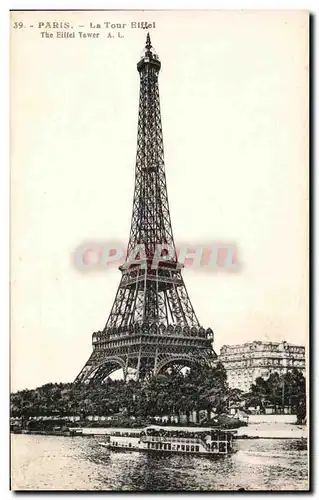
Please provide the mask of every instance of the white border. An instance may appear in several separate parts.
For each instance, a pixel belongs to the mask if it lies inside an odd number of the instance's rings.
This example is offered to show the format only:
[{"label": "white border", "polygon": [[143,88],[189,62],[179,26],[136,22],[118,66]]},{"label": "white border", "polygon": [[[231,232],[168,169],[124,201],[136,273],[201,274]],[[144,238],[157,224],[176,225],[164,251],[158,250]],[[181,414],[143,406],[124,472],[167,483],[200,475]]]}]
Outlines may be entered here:
[{"label": "white border", "polygon": [[99,10],[105,10],[109,9],[118,10],[124,9],[129,10],[184,10],[189,9],[196,10],[205,9],[226,10],[230,9],[235,10],[249,9],[258,10],[293,10],[295,9],[316,11],[316,0],[311,0],[305,3],[301,0],[276,0],[267,1],[257,0],[243,0],[239,2],[235,0],[173,0],[141,0],[133,2],[129,0],[96,0],[93,2],[81,0],[69,0],[66,5],[63,0],[55,0],[54,2],[47,0],[39,1],[41,2],[21,0],[17,1],[7,2],[10,9],[15,9],[56,10],[61,9],[68,10],[77,9],[90,10],[94,9]]},{"label": "white border", "polygon": [[[86,10],[99,9],[154,10],[217,9],[224,10],[231,9],[278,10],[290,9],[308,10],[315,16],[318,10],[318,0],[309,1],[295,0],[288,1],[280,0],[248,0],[239,2],[235,0],[182,0],[146,0],[133,2],[128,0],[105,0],[93,1],[69,0],[67,6],[63,0],[48,1],[11,1],[4,0],[0,6],[0,23],[1,47],[5,49],[1,52],[3,69],[1,83],[1,95],[3,102],[1,107],[2,123],[1,137],[3,158],[0,170],[0,218],[2,238],[1,251],[1,293],[0,308],[2,355],[1,372],[2,406],[0,414],[0,428],[2,432],[2,442],[0,486],[1,498],[6,498],[11,494],[8,490],[9,482],[8,448],[9,442],[8,436],[9,414],[8,396],[9,379],[8,375],[9,369],[8,355],[9,343],[8,339],[9,309],[8,287],[9,277],[9,168],[9,25],[8,13],[9,9],[22,10],[32,9],[37,10],[56,10],[61,9],[70,10],[81,9]],[[314,208],[314,230],[317,234],[319,216],[317,202]],[[314,413],[317,414],[318,401],[315,397],[315,388],[312,387],[312,402]],[[316,42],[313,39],[314,67],[318,61]],[[319,308],[319,298],[314,296],[313,312]],[[312,385],[316,381],[315,364],[315,359],[313,359]],[[318,439],[316,433],[312,451],[318,450]],[[318,172],[313,187],[313,194],[318,185]],[[313,130],[313,147],[315,148],[317,134]],[[318,106],[316,105],[314,112],[314,122],[317,117]],[[313,324],[313,342],[315,339],[317,330]],[[316,355],[319,343],[316,342],[314,358],[319,359]],[[318,241],[313,236],[313,243],[318,249]],[[29,498],[36,498],[38,494],[30,494]],[[175,495],[167,493],[163,495],[167,498]],[[316,161],[313,157],[313,169],[315,170]],[[222,497],[222,494],[211,492],[216,496]],[[315,273],[315,278],[318,278],[318,267]],[[316,421],[313,414],[312,426]],[[316,471],[315,463],[311,470]],[[316,482],[313,476],[314,489]],[[281,493],[273,493],[275,497]],[[257,497],[264,497],[262,493]],[[91,497],[92,493],[85,495]],[[117,498],[123,496],[117,494]],[[314,68],[312,70],[314,76]]]}]

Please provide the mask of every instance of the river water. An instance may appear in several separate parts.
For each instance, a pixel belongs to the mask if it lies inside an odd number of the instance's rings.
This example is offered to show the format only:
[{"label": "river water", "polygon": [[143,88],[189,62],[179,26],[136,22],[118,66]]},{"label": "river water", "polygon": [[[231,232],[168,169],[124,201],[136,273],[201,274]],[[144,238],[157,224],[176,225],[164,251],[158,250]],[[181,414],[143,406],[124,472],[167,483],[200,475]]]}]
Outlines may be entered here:
[{"label": "river water", "polygon": [[250,490],[308,490],[308,460],[305,446],[299,439],[265,439],[237,440],[235,444],[237,452],[229,456],[213,458],[131,452],[113,451],[105,449],[99,445],[104,437],[69,437],[26,435],[11,435],[11,489],[16,490],[102,490],[125,491],[197,491],[236,490],[241,487]]}]

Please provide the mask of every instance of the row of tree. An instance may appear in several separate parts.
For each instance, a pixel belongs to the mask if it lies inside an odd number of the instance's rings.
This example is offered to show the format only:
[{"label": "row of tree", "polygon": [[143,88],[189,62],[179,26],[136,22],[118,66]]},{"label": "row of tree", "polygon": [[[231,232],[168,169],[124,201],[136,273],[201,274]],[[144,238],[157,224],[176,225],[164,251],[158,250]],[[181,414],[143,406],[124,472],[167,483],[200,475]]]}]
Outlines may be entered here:
[{"label": "row of tree", "polygon": [[282,375],[275,373],[271,374],[267,380],[260,377],[256,379],[255,383],[252,385],[249,393],[245,395],[246,406],[259,406],[261,411],[265,411],[266,407],[270,405],[274,408],[275,413],[283,411],[284,408],[288,408],[297,415],[297,419],[299,423],[303,422],[306,417],[306,383],[305,378],[301,372],[294,368],[290,371]]},{"label": "row of tree", "polygon": [[171,415],[188,414],[192,411],[199,411],[203,409],[217,408],[219,413],[226,409],[227,377],[223,366],[219,364],[214,368],[202,368],[194,369],[185,373],[172,370],[168,373],[151,378],[148,382],[115,380],[108,378],[104,383],[78,384],[48,384],[33,390],[23,390],[11,395],[11,415],[15,417],[21,417],[58,415],[62,416],[71,415],[110,415],[125,411],[126,414],[138,417],[151,417],[161,415]]},{"label": "row of tree", "polygon": [[33,390],[23,390],[11,395],[11,415],[14,417],[79,415],[83,417],[90,415],[112,415],[120,412],[142,418],[166,415],[177,415],[184,414],[189,415],[191,411],[214,410],[218,414],[225,413],[233,403],[237,403],[246,409],[252,406],[258,406],[262,412],[267,405],[272,405],[278,412],[285,406],[291,407],[293,412],[296,412],[300,420],[306,415],[306,391],[305,380],[302,374],[295,369],[282,376],[273,373],[266,381],[259,377],[251,387],[250,392],[245,394],[241,391],[228,388],[226,372],[221,362],[215,368],[197,368],[185,373],[172,370],[168,373],[151,378],[148,382],[113,380],[108,378],[105,383],[77,384],[48,384]]}]

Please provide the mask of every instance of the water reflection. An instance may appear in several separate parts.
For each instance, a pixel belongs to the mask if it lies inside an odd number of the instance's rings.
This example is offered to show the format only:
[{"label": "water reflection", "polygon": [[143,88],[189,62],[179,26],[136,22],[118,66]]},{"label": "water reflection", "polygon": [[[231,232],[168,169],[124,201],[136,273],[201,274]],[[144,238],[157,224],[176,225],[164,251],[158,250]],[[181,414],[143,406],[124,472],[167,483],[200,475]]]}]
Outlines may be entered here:
[{"label": "water reflection", "polygon": [[12,435],[12,485],[14,489],[31,489],[143,491],[195,491],[236,490],[243,488],[250,490],[307,490],[307,455],[306,444],[300,440],[243,440],[236,443],[238,450],[234,455],[212,458],[135,452],[111,451],[100,446],[101,438],[73,438],[45,436]]}]

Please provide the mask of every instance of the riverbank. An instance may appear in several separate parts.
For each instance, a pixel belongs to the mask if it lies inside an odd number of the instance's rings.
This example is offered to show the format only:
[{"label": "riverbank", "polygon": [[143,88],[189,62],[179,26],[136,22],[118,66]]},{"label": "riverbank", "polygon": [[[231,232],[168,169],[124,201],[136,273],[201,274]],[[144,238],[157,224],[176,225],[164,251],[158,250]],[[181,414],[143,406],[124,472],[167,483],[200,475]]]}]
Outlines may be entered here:
[{"label": "riverbank", "polygon": [[253,439],[257,438],[262,439],[308,439],[308,431],[307,426],[293,424],[279,423],[259,423],[257,424],[249,424],[247,427],[238,429],[236,439]]},{"label": "riverbank", "polygon": [[[233,430],[236,432],[235,438],[238,439],[308,439],[308,430],[306,426],[282,423],[267,423],[263,423],[253,424]],[[22,430],[21,434],[38,435],[79,437],[90,437],[108,435],[111,433],[121,430],[129,432],[131,429],[122,427],[122,429],[117,427],[111,428],[86,427],[80,428],[76,427],[65,430]],[[182,429],[192,431],[197,430],[206,430],[208,427],[184,427]]]}]

